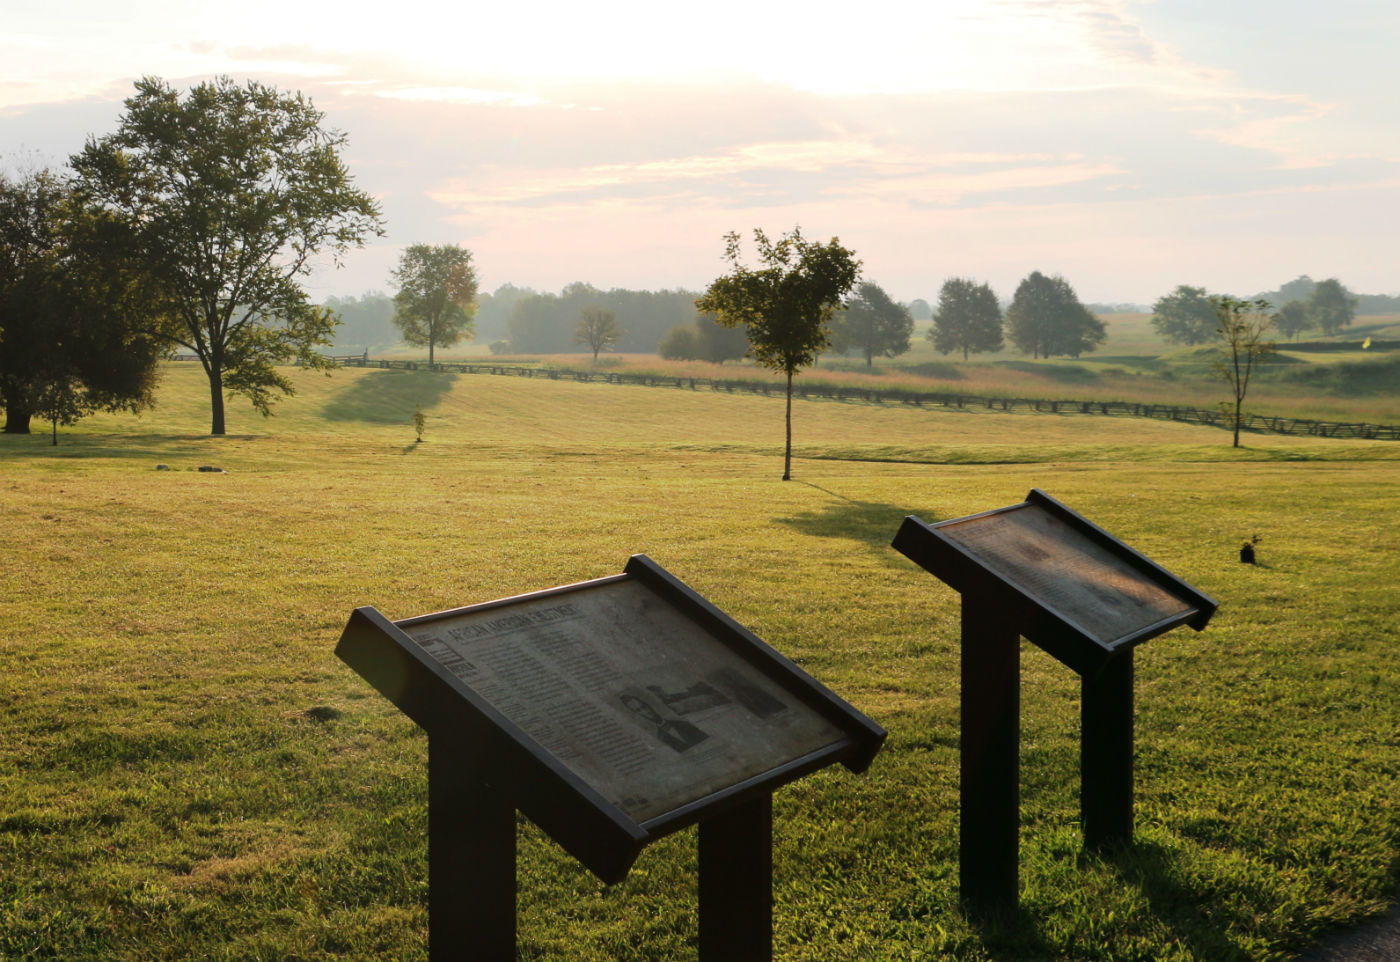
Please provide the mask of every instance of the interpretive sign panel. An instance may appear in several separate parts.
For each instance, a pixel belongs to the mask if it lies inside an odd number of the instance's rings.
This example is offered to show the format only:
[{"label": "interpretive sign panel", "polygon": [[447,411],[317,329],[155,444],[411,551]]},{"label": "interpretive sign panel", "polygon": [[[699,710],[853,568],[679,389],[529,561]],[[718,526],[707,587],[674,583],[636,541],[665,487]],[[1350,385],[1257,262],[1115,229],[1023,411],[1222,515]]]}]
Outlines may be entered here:
[{"label": "interpretive sign panel", "polygon": [[1097,848],[1131,841],[1133,816],[1133,646],[1184,623],[1202,630],[1216,609],[1215,602],[1043,492],[1033,489],[1024,503],[931,525],[911,516],[900,527],[892,546],[962,594],[961,664],[960,885],[963,899],[969,906],[1004,908],[1016,904],[1018,885],[1020,636],[1025,637],[1081,674],[1081,805],[1086,845]]},{"label": "interpretive sign panel", "polygon": [[939,527],[940,533],[1020,589],[1028,598],[1083,629],[1090,638],[1108,647],[1150,626],[1194,612],[1193,606],[1135,572],[1123,559],[1075,532],[1068,523],[1037,504]]},{"label": "interpretive sign panel", "polygon": [[600,582],[506,607],[471,610],[400,624],[411,638],[453,676],[639,825],[801,757],[845,745],[850,735],[670,605],[643,581],[626,578]]},{"label": "interpretive sign panel", "polygon": [[649,559],[634,555],[621,575],[394,622],[370,608],[356,609],[336,649],[339,656],[433,735],[450,735],[471,768],[605,881],[618,881],[648,842],[836,761],[857,772],[869,765],[886,732]]},{"label": "interpretive sign panel", "polygon": [[931,525],[908,517],[894,540],[894,547],[963,593],[992,578],[1007,589],[1008,600],[1023,600],[1020,630],[1026,637],[1082,673],[1091,673],[1101,667],[1115,650],[1134,645],[1184,623],[1200,630],[1216,608],[1215,602],[1037,488],[1021,504]]}]

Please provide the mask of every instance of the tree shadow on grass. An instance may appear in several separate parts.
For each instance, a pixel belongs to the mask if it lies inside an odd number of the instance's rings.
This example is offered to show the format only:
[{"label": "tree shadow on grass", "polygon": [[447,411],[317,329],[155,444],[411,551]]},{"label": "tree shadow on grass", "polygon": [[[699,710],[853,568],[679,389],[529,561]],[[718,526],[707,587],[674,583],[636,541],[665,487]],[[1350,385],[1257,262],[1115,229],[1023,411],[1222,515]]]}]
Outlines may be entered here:
[{"label": "tree shadow on grass", "polygon": [[37,432],[27,435],[0,435],[0,460],[74,461],[92,459],[149,460],[156,462],[170,462],[173,470],[193,470],[194,462],[215,464],[231,452],[228,446],[234,442],[253,442],[264,440],[264,436],[231,434],[219,436],[205,434],[183,435],[152,434],[148,435],[65,433],[60,430],[58,447],[53,446],[47,433]]},{"label": "tree shadow on grass", "polygon": [[905,372],[920,376],[950,381],[965,380],[967,376],[962,370],[958,368],[955,362],[932,361],[907,365],[902,368],[901,373]]},{"label": "tree shadow on grass", "polygon": [[439,402],[450,390],[459,375],[441,372],[389,369],[368,372],[323,405],[322,414],[329,421],[356,421],[381,424],[396,424],[411,423],[415,409],[420,407],[427,408]]},{"label": "tree shadow on grass", "polygon": [[805,534],[817,537],[849,540],[863,544],[883,557],[891,564],[900,564],[900,557],[889,546],[905,517],[912,513],[908,506],[853,500],[810,482],[798,482],[832,497],[834,501],[823,508],[775,520]]},{"label": "tree shadow on grass", "polygon": [[1037,363],[1028,361],[1003,361],[997,363],[1000,367],[1024,373],[1031,373],[1057,382],[1075,384],[1089,384],[1101,380],[1103,375],[1100,371],[1072,362],[1058,364],[1042,362]]}]

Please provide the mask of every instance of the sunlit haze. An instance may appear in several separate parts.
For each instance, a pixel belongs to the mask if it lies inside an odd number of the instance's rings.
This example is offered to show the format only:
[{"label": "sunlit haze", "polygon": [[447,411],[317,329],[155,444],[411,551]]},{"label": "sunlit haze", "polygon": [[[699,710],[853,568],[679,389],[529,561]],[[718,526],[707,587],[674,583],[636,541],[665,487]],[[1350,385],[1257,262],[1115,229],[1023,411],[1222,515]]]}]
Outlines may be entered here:
[{"label": "sunlit haze", "polygon": [[457,242],[473,251],[485,290],[506,282],[553,291],[579,279],[603,288],[702,287],[722,270],[723,233],[760,227],[777,234],[799,223],[810,237],[839,236],[895,298],[935,300],[940,283],[954,274],[988,281],[1005,298],[1030,270],[1064,274],[1085,301],[1147,303],[1183,282],[1246,297],[1306,273],[1368,293],[1399,292],[1400,105],[1393,73],[1400,7],[1372,0],[1311,4],[1185,0],[964,0],[918,5],[904,3],[510,4],[177,3],[142,0],[116,6],[85,1],[10,11],[0,45],[0,151],[9,165],[26,156],[55,164],[113,127],[136,78],[153,74],[180,88],[221,73],[304,91],[350,139],[345,158],[358,183],[382,200],[388,235],[311,279],[313,297],[389,289],[388,272],[405,244]]}]

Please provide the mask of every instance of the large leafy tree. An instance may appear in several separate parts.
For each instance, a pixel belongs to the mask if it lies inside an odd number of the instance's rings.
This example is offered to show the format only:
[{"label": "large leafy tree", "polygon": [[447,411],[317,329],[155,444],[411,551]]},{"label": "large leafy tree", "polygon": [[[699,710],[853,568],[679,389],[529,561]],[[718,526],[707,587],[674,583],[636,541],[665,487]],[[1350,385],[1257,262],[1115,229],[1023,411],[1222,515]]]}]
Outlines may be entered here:
[{"label": "large leafy tree", "polygon": [[696,315],[693,325],[677,325],[663,337],[658,347],[658,352],[664,359],[689,360],[703,360],[719,364],[744,357],[749,348],[746,326],[727,327],[719,323],[713,314],[701,313]]},{"label": "large leafy tree", "polygon": [[436,345],[450,346],[473,333],[478,283],[471,252],[455,244],[432,245],[416,244],[406,248],[391,278],[400,287],[394,298],[394,320],[409,345],[428,347],[430,368],[434,363]]},{"label": "large leafy tree", "polygon": [[932,318],[933,310],[927,301],[921,298],[917,298],[906,305],[915,321],[926,321]]},{"label": "large leafy tree", "polygon": [[1308,312],[1311,322],[1322,330],[1324,336],[1330,336],[1339,332],[1342,328],[1351,324],[1356,314],[1357,301],[1336,278],[1329,278],[1317,283],[1308,300]]},{"label": "large leafy tree", "polygon": [[1233,410],[1233,447],[1239,447],[1240,424],[1242,407],[1252,375],[1259,364],[1274,352],[1275,344],[1266,338],[1274,323],[1268,300],[1243,301],[1226,296],[1215,296],[1210,299],[1216,312],[1218,333],[1221,340],[1222,355],[1215,363],[1213,370],[1231,386]]},{"label": "large leafy tree", "polygon": [[1107,335],[1102,321],[1083,306],[1069,283],[1060,276],[1048,277],[1037,271],[1027,276],[1019,285],[1006,315],[1006,327],[1011,340],[1022,351],[1037,357],[1064,355],[1076,357],[1095,348]]},{"label": "large leafy tree", "polygon": [[117,217],[127,232],[127,242],[156,281],[165,301],[163,336],[197,354],[210,381],[212,435],[225,434],[224,390],[243,395],[266,417],[277,393],[293,394],[291,382],[274,366],[293,361],[318,369],[328,365],[316,349],[330,343],[336,322],[334,312],[310,303],[298,280],[310,272],[314,256],[327,252],[335,259],[381,230],[379,206],[369,194],[356,188],[340,156],[346,135],[322,126],[323,116],[306,97],[252,81],[242,84],[225,77],[194,86],[184,97],[156,77],[139,81],[114,134],[90,139],[82,152],[72,158],[82,196],[93,207]]},{"label": "large leafy tree", "polygon": [[1309,275],[1304,274],[1280,286],[1276,294],[1271,296],[1260,295],[1261,298],[1270,300],[1273,304],[1282,304],[1292,300],[1306,301],[1311,295],[1317,284]]},{"label": "large leafy tree", "polygon": [[697,356],[701,359],[722,365],[726,360],[736,360],[744,357],[748,349],[748,339],[746,326],[741,325],[730,327],[719,324],[713,315],[705,314],[697,314],[694,323]]},{"label": "large leafy tree", "polygon": [[601,350],[611,350],[622,333],[617,326],[614,312],[598,306],[591,306],[580,311],[580,319],[575,332],[575,342],[587,345],[592,351],[595,363]]},{"label": "large leafy tree", "polygon": [[64,196],[64,186],[60,178],[48,171],[34,171],[13,179],[0,174],[0,398],[6,410],[5,433],[28,433],[33,410],[31,376],[41,355],[48,312],[43,304],[55,263],[58,215]]},{"label": "large leafy tree", "polygon": [[791,420],[793,376],[800,370],[811,365],[830,342],[829,321],[859,277],[860,263],[852,251],[841,246],[837,237],[824,244],[807,240],[797,227],[773,241],[761,230],[754,231],[760,266],[752,269],[742,260],[742,240],[738,232],[727,233],[725,256],[731,269],[712,282],[696,303],[697,310],[714,314],[719,323],[728,326],[747,325],[750,355],[762,366],[786,374],[786,438],[783,480],[791,479]]},{"label": "large leafy tree", "polygon": [[1275,315],[1274,320],[1276,329],[1282,336],[1296,340],[1300,333],[1312,326],[1313,321],[1309,314],[1307,306],[1303,301],[1295,299],[1289,301],[1282,306]]},{"label": "large leafy tree", "polygon": [[895,357],[908,351],[914,324],[909,308],[892,300],[878,284],[867,281],[860,283],[844,312],[837,314],[833,321],[833,346],[843,353],[856,348],[864,357],[868,367],[872,366],[874,356]]},{"label": "large leafy tree", "polygon": [[675,327],[663,337],[658,347],[658,356],[668,360],[695,360],[701,358],[702,350],[695,327],[682,325]]},{"label": "large leafy tree", "polygon": [[979,284],[972,280],[963,278],[950,278],[942,285],[937,309],[928,336],[936,349],[945,355],[960,349],[965,361],[970,353],[993,352],[1003,349],[1003,320],[1000,306],[994,293],[988,284]]},{"label": "large leafy tree", "polygon": [[158,360],[167,353],[168,342],[153,331],[149,313],[160,310],[158,285],[124,243],[125,235],[109,218],[84,211],[74,204],[69,181],[49,170],[35,170],[12,180],[0,174],[0,397],[5,405],[5,433],[29,433],[32,416],[43,416],[57,428],[96,410],[139,409],[151,403]]},{"label": "large leafy tree", "polygon": [[1216,311],[1204,288],[1180,285],[1173,292],[1158,299],[1153,306],[1152,325],[1159,335],[1170,342],[1189,346],[1206,343],[1214,339],[1218,326]]}]

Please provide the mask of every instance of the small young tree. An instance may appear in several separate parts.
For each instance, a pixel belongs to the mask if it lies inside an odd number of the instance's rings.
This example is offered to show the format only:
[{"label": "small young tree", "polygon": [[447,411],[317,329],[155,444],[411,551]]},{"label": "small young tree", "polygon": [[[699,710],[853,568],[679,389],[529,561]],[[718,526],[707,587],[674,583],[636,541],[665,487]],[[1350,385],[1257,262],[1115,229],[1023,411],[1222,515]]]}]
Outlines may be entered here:
[{"label": "small young tree", "polygon": [[659,345],[658,353],[661,358],[669,360],[694,360],[700,357],[701,349],[695,327],[681,325],[673,328],[663,337]]},{"label": "small young tree", "polygon": [[1181,285],[1174,292],[1158,299],[1153,306],[1152,325],[1159,335],[1171,343],[1189,346],[1206,343],[1212,340],[1218,326],[1215,309],[1208,296],[1205,289]]},{"label": "small young tree", "polygon": [[601,350],[611,350],[623,332],[616,325],[614,312],[598,306],[592,306],[582,310],[580,318],[574,334],[574,342],[585,344],[591,348],[595,364]]},{"label": "small young tree", "polygon": [[1242,405],[1255,367],[1274,352],[1275,345],[1265,338],[1274,323],[1267,300],[1244,301],[1225,296],[1212,296],[1211,301],[1216,312],[1219,335],[1222,341],[1223,356],[1215,363],[1214,370],[1231,386],[1233,398],[1233,447],[1239,447],[1239,441]]},{"label": "small young tree", "polygon": [[791,480],[791,426],[792,380],[796,372],[812,364],[830,341],[829,319],[859,279],[860,261],[834,237],[826,244],[808,241],[797,227],[774,242],[761,230],[754,231],[761,267],[752,269],[743,264],[741,238],[737,232],[727,233],[725,257],[731,269],[713,282],[695,303],[698,311],[714,313],[719,323],[729,326],[747,325],[751,354],[760,365],[786,374],[786,438],[783,480]]},{"label": "small young tree", "polygon": [[70,426],[94,410],[96,406],[85,391],[79,378],[69,373],[54,372],[46,375],[41,374],[36,376],[33,383],[32,402],[33,413],[50,422],[52,427],[52,446],[58,446],[58,425]]},{"label": "small young tree", "polygon": [[928,337],[938,351],[945,355],[959,349],[967,361],[970,352],[995,352],[1003,349],[1003,321],[1000,306],[990,286],[962,278],[950,278],[942,285],[937,309]]},{"label": "small young tree", "polygon": [[471,335],[476,308],[477,280],[470,251],[454,244],[433,245],[415,244],[406,248],[390,278],[400,287],[394,298],[394,322],[409,345],[428,347],[430,368],[435,364],[435,346],[450,346]]}]

